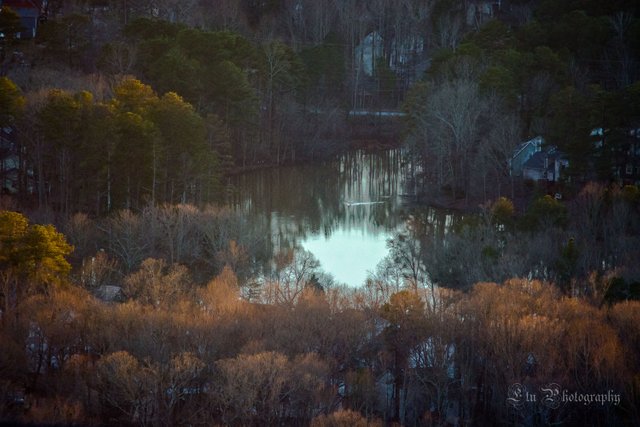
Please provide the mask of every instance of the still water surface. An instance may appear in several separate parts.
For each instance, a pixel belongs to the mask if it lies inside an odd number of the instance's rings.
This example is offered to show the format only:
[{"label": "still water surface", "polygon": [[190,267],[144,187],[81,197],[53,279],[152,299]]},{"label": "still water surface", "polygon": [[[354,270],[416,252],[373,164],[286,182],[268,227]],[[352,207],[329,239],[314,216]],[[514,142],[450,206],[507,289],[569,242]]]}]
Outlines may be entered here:
[{"label": "still water surface", "polygon": [[356,287],[364,283],[368,271],[374,271],[378,263],[388,254],[387,240],[403,227],[407,212],[403,199],[406,170],[402,163],[400,149],[374,153],[352,152],[345,154],[334,160],[312,165],[299,165],[260,170],[233,177],[232,184],[236,190],[232,203],[236,209],[242,210],[254,221],[260,221],[270,233],[271,242],[275,248],[298,245],[313,253],[320,262],[323,270],[333,276],[337,282]]}]

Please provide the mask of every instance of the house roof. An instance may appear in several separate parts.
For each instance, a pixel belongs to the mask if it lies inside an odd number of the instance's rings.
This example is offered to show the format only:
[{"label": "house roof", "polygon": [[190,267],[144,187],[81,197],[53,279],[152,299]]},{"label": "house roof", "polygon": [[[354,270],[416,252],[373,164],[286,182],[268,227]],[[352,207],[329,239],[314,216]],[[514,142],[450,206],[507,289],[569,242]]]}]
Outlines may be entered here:
[{"label": "house roof", "polygon": [[[550,168],[553,164],[556,159],[562,158],[565,156],[554,147],[550,147],[536,153],[528,160],[524,163],[523,167],[530,169],[544,170]],[[547,160],[547,164],[545,169],[545,160]]]},{"label": "house roof", "polygon": [[528,146],[533,145],[534,147],[538,147],[542,145],[543,141],[544,142],[542,137],[538,136],[522,143],[515,149],[512,155],[513,159],[514,158],[521,154],[523,150],[525,150]]}]

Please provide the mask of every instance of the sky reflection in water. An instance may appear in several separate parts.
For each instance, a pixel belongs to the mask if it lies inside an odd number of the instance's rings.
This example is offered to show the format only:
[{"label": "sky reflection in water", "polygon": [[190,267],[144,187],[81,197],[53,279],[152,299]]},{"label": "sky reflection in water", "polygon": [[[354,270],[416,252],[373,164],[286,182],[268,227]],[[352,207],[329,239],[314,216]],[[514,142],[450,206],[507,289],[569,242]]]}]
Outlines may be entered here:
[{"label": "sky reflection in water", "polygon": [[367,276],[367,271],[375,271],[376,266],[388,253],[386,242],[403,225],[403,207],[401,201],[403,175],[400,150],[392,150],[378,153],[355,152],[346,154],[335,160],[316,165],[300,165],[255,171],[233,178],[237,197],[232,202],[235,207],[243,210],[255,221],[260,221],[271,234],[271,242],[274,248],[290,246],[296,244],[312,252],[321,263],[322,269],[333,276],[337,282],[353,286],[362,285]]},{"label": "sky reflection in water", "polygon": [[323,269],[331,274],[338,283],[345,283],[352,286],[359,286],[365,282],[368,271],[374,272],[377,264],[388,254],[387,239],[391,237],[392,233],[388,232],[376,234],[370,234],[353,230],[338,229],[328,238],[321,235],[312,235],[301,243],[303,247],[313,253],[320,262]]}]

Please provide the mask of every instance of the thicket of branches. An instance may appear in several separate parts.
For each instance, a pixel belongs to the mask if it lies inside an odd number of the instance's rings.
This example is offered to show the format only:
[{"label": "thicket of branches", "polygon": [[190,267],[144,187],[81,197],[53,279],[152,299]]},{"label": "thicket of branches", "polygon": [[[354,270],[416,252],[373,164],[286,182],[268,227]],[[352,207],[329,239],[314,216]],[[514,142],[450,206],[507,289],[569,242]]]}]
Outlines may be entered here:
[{"label": "thicket of branches", "polygon": [[536,197],[525,212],[518,214],[511,200],[504,197],[482,205],[478,215],[457,216],[441,214],[435,215],[429,210],[416,213],[408,223],[407,229],[390,241],[388,261],[380,266],[372,278],[390,282],[398,282],[398,271],[414,288],[440,286],[466,290],[478,282],[490,281],[501,282],[513,277],[525,277],[554,283],[564,294],[582,296],[597,305],[622,299],[638,299],[640,295],[640,271],[635,261],[640,254],[639,192],[637,186],[626,186],[621,189],[616,185],[606,186],[591,182],[570,202],[559,201],[548,195]]},{"label": "thicket of branches", "polygon": [[423,183],[423,192],[430,196],[442,193],[454,198],[485,200],[513,193],[513,184],[506,166],[519,143],[541,135],[547,144],[556,146],[567,156],[569,167],[561,173],[565,191],[576,194],[587,181],[634,182],[638,178],[624,171],[638,141],[633,136],[640,120],[639,104],[640,53],[637,41],[640,29],[637,6],[626,2],[580,2],[517,1],[504,3],[510,14],[486,23],[475,31],[464,32],[456,39],[456,43],[435,52],[423,82],[412,87],[404,105],[408,115],[408,141],[412,149],[414,161],[422,166],[418,180]]},{"label": "thicket of branches", "polygon": [[[600,276],[595,269],[589,280],[591,288],[557,286],[570,277],[579,278],[583,260],[615,257],[620,251],[629,268],[631,248],[593,242],[592,253],[573,253],[565,246],[562,258],[548,265],[537,264],[533,250],[530,274],[554,281],[508,278],[521,273],[512,262],[510,235],[517,226],[530,243],[543,239],[546,226],[562,227],[566,212],[544,198],[536,211],[515,222],[508,200],[497,201],[487,212],[487,227],[477,224],[467,231],[483,248],[456,244],[466,233],[447,240],[437,264],[430,264],[430,248],[415,238],[391,242],[391,258],[362,288],[343,288],[324,276],[312,254],[299,250],[272,253],[261,239],[265,233],[249,228],[237,214],[213,208],[201,210],[188,206],[147,207],[139,216],[126,211],[95,221],[80,214],[61,227],[65,236],[50,226],[33,225],[20,214],[4,211],[0,217],[2,275],[0,333],[4,351],[0,355],[0,418],[13,421],[105,424],[173,425],[177,423],[242,425],[270,423],[326,425],[397,421],[405,425],[442,425],[469,421],[477,425],[553,423],[635,423],[640,418],[640,397],[637,393],[640,307],[621,269]],[[567,403],[557,408],[539,403],[507,404],[513,385],[520,384],[535,395],[553,382],[569,393],[617,393],[621,402],[585,406]],[[599,216],[597,187],[583,196],[594,209],[584,214]],[[592,225],[614,238],[615,224],[607,219]],[[437,265],[443,275],[434,283],[431,268]],[[618,203],[637,203],[637,191]],[[499,285],[481,277],[508,277]],[[627,220],[621,206],[613,205],[623,223]],[[445,286],[467,286],[465,293]]]},{"label": "thicket of branches", "polygon": [[[11,422],[150,425],[205,424],[378,425],[389,420],[408,425],[475,424],[635,424],[640,423],[638,265],[638,187],[582,183],[590,179],[617,181],[615,166],[638,119],[638,7],[628,2],[570,1],[504,1],[505,13],[485,26],[472,1],[130,1],[50,2],[51,17],[32,44],[4,37],[2,65],[12,78],[0,78],[0,127],[16,132],[1,155],[14,163],[1,177],[14,179],[19,202],[39,207],[37,224],[10,210],[0,212],[0,419]],[[228,209],[203,206],[220,196],[219,176],[236,166],[286,162],[334,151],[344,136],[346,109],[396,107],[407,89],[429,64],[430,72],[407,98],[409,141],[424,182],[455,197],[504,191],[507,157],[522,138],[542,134],[568,154],[575,197],[570,204],[540,196],[521,217],[507,198],[483,206],[482,214],[445,229],[425,215],[389,243],[391,255],[362,287],[353,289],[336,286],[307,251],[273,249],[268,232]],[[516,383],[536,394],[553,382],[569,392],[619,394],[620,404],[550,406],[531,402],[510,406],[507,402]],[[369,77],[357,61],[358,46],[368,34],[381,43]],[[15,16],[2,9],[2,33],[16,33]],[[593,128],[602,128],[603,144],[597,151],[588,136]],[[28,63],[6,53],[14,47],[24,50]]]},{"label": "thicket of branches", "polygon": [[[3,68],[28,98],[57,87],[75,93],[88,90],[97,101],[112,98],[124,75],[134,75],[162,96],[175,91],[207,123],[209,146],[214,144],[225,173],[230,167],[285,163],[325,156],[346,147],[351,123],[346,112],[353,109],[397,109],[404,100],[407,113],[407,136],[425,188],[457,198],[483,196],[483,201],[509,193],[508,159],[517,143],[540,134],[568,155],[569,167],[564,174],[577,187],[590,180],[622,180],[630,130],[638,127],[639,24],[637,5],[627,2],[514,1],[504,1],[488,9],[477,1],[283,1],[133,1],[49,2],[49,20],[42,24],[35,42],[22,42],[11,37],[15,32],[15,16],[5,16],[0,23],[8,36],[3,40]],[[28,146],[23,173],[38,166],[37,151]],[[179,189],[167,201],[195,202],[195,196],[178,199]],[[602,128],[601,145],[596,144],[590,132]],[[12,126],[9,114],[0,117],[1,126]],[[48,149],[54,139],[49,135],[40,142]],[[148,139],[150,135],[133,133],[130,139]],[[62,162],[78,163],[68,155]],[[52,185],[53,177],[48,177],[43,185]],[[24,54],[14,58],[12,48]]]}]

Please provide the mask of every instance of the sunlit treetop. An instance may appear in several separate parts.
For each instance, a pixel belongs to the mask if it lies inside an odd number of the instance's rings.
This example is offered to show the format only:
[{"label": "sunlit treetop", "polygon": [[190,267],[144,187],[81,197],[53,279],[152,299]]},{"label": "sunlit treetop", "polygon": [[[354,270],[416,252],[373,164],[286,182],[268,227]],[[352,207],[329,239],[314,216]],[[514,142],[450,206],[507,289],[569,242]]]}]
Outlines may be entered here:
[{"label": "sunlit treetop", "polygon": [[11,125],[15,119],[22,111],[25,104],[25,100],[20,90],[16,84],[6,77],[0,77],[0,126]]},{"label": "sunlit treetop", "polygon": [[66,258],[74,249],[66,240],[64,235],[56,230],[54,226],[48,225],[29,224],[29,220],[20,213],[8,211],[0,211],[0,268],[18,278],[32,283],[51,284],[62,283],[72,268]]}]

